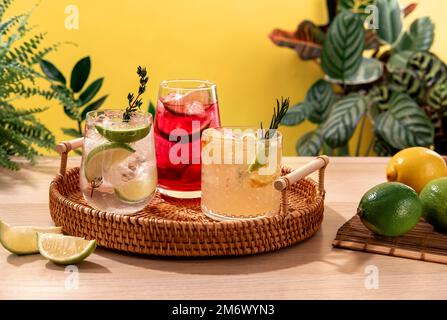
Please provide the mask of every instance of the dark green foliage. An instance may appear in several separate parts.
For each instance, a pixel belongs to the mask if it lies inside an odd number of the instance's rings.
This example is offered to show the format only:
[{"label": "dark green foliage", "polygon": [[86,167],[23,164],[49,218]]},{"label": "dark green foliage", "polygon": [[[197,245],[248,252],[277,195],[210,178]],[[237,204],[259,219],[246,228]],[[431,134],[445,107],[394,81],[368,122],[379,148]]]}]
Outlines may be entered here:
[{"label": "dark green foliage", "polygon": [[39,147],[49,149],[54,147],[55,141],[51,132],[39,122],[36,116],[48,108],[16,109],[14,104],[17,100],[29,98],[33,96],[42,96],[47,99],[53,98],[55,93],[35,86],[35,80],[41,75],[34,69],[37,62],[48,53],[56,49],[57,45],[42,47],[41,43],[44,38],[44,34],[32,34],[32,28],[28,24],[29,14],[19,15],[5,18],[5,13],[11,4],[11,0],[1,0],[0,5],[0,35],[1,39],[0,62],[0,166],[12,170],[19,170],[18,166],[11,157],[16,156],[24,157],[32,162],[39,153],[35,147]]},{"label": "dark green foliage", "polygon": [[335,19],[330,28],[324,42],[321,61],[322,68],[329,77],[337,79],[345,80],[356,72],[360,66],[362,61],[362,55],[365,44],[365,33],[360,18],[356,15],[348,11],[342,11]]},{"label": "dark green foliage", "polygon": [[151,100],[149,103],[148,110],[148,114],[149,112],[152,116],[153,121],[155,118],[156,109],[153,103],[152,102]]},{"label": "dark green foliage", "polygon": [[104,82],[104,78],[99,78],[94,81],[83,90],[91,70],[91,62],[90,57],[84,57],[76,63],[71,73],[70,80],[70,86],[67,85],[65,76],[62,73],[53,63],[43,59],[40,60],[40,66],[42,71],[45,75],[47,80],[51,82],[51,88],[55,99],[57,99],[62,106],[65,114],[72,120],[77,121],[77,129],[62,129],[63,133],[73,137],[73,130],[77,132],[77,136],[82,136],[82,132],[83,122],[86,118],[88,112],[97,110],[103,105],[108,95],[103,96],[92,102],[91,102],[99,92]]},{"label": "dark green foliage", "polygon": [[[318,26],[306,20],[298,25],[307,26],[308,34],[318,29],[318,37],[307,37],[308,40],[324,39],[322,47],[318,49],[319,55],[300,57],[305,60],[321,57],[321,66],[325,74],[324,79],[319,80],[310,87],[304,102],[292,106],[281,123],[287,126],[299,125],[307,119],[316,125],[315,130],[307,133],[298,140],[296,146],[297,153],[303,155],[316,155],[323,152],[333,155],[346,155],[349,151],[348,144],[357,128],[359,128],[359,136],[357,142],[356,155],[360,155],[362,139],[368,122],[373,126],[373,139],[368,143],[367,156],[373,148],[378,155],[391,155],[400,149],[413,146],[422,146],[433,147],[440,152],[446,149],[443,145],[447,140],[446,126],[447,118],[447,68],[441,60],[429,51],[434,39],[434,26],[429,17],[417,18],[407,31],[403,29],[403,18],[413,12],[417,5],[411,4],[402,9],[398,0],[327,0],[330,21],[328,25]],[[303,35],[297,36],[298,32],[293,35],[277,29],[271,37],[273,41],[288,38],[286,42],[296,48],[299,41],[304,39]],[[371,19],[373,12],[364,10],[371,4],[378,5],[378,30],[365,29],[368,23],[377,22]],[[391,45],[388,50],[379,50],[383,44]],[[374,49],[373,53],[364,49]]]}]

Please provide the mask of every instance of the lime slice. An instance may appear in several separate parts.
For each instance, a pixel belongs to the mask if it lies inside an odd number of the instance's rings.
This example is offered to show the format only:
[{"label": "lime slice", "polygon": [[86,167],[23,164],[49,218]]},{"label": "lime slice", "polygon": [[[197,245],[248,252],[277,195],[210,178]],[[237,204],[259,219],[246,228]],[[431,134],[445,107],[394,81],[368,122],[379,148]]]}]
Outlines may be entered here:
[{"label": "lime slice", "polygon": [[276,173],[269,175],[262,175],[257,172],[253,173],[249,176],[250,181],[250,185],[255,188],[265,187],[266,186],[271,184],[277,179],[279,175]]},{"label": "lime slice", "polygon": [[115,193],[117,197],[123,201],[133,203],[140,202],[146,199],[155,191],[157,184],[156,179],[149,179],[145,180],[134,180],[123,183],[119,187],[115,188]]},{"label": "lime slice", "polygon": [[102,173],[110,169],[114,165],[121,162],[136,151],[128,145],[124,143],[116,142],[112,142],[99,145],[91,150],[87,157],[85,161],[84,172],[88,182],[90,182],[97,178],[102,178]]},{"label": "lime slice", "polygon": [[138,141],[144,138],[149,134],[151,128],[150,124],[149,126],[132,128],[105,128],[99,124],[94,126],[100,135],[113,142],[130,143]]},{"label": "lime slice", "polygon": [[12,253],[17,255],[34,254],[39,252],[38,248],[37,237],[37,232],[46,233],[61,233],[62,231],[60,227],[38,227],[24,226],[12,227],[5,223],[0,220],[0,242],[3,246],[6,249]]},{"label": "lime slice", "polygon": [[82,238],[62,235],[38,233],[38,248],[41,255],[54,263],[64,265],[77,264],[85,260],[88,256],[92,254],[97,247],[96,240],[86,240]]}]

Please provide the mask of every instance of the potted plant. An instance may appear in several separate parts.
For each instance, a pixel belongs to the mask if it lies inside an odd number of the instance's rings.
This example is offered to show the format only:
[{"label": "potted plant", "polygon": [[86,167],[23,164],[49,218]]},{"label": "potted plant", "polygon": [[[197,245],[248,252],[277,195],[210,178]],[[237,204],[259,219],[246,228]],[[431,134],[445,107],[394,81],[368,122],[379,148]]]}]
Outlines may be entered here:
[{"label": "potted plant", "polygon": [[275,29],[270,35],[271,40],[277,45],[294,49],[302,60],[317,60],[326,75],[311,86],[304,101],[293,106],[283,120],[281,125],[292,126],[298,125],[307,119],[316,125],[316,129],[303,135],[298,140],[296,146],[297,154],[305,156],[317,155],[322,152],[334,155],[350,155],[348,144],[358,126],[360,131],[354,155],[359,156],[367,120],[371,122],[373,128],[372,139],[368,144],[366,156],[374,150],[377,155],[388,156],[401,149],[414,146],[434,147],[439,153],[446,154],[447,88],[447,69],[444,63],[434,54],[429,51],[434,39],[434,25],[428,16],[416,19],[406,31],[403,27],[403,19],[413,12],[417,5],[412,4],[402,9],[398,0],[327,0],[330,21],[327,25],[319,26],[307,20],[300,23],[296,31],[291,32]]}]

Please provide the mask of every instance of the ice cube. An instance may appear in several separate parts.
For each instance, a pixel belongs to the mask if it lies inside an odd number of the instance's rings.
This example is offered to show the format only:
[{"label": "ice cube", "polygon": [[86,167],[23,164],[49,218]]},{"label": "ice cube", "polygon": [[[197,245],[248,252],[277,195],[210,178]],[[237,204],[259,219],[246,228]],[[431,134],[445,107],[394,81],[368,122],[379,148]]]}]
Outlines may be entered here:
[{"label": "ice cube", "polygon": [[188,115],[199,115],[204,113],[205,111],[205,109],[202,103],[198,101],[193,101],[191,102],[187,102],[185,105],[185,113]]}]

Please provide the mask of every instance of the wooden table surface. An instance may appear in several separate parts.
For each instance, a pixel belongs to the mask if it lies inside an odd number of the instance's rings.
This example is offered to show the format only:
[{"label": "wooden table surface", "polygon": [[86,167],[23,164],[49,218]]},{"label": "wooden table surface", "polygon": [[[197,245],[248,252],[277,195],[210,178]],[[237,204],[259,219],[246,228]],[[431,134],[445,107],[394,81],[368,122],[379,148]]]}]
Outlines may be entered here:
[{"label": "wooden table surface", "polygon": [[[416,261],[332,248],[331,243],[339,227],[355,214],[357,204],[363,193],[373,186],[383,181],[387,159],[373,158],[332,158],[327,171],[326,187],[327,193],[324,223],[320,231],[310,240],[280,251],[261,255],[235,258],[191,259],[169,259],[128,255],[98,248],[94,254],[78,267],[78,274],[44,260],[40,255],[17,257],[0,248],[0,299],[256,299],[447,299],[447,265]],[[47,225],[51,223],[48,206],[48,186],[58,170],[58,158],[42,158],[37,166],[33,167],[25,164],[21,171],[13,173],[0,169],[0,218],[14,225]],[[284,163],[296,168],[310,159],[308,158],[286,158]],[[79,165],[80,158],[70,158],[69,166]],[[371,283],[377,284],[377,288],[371,288]]]}]

